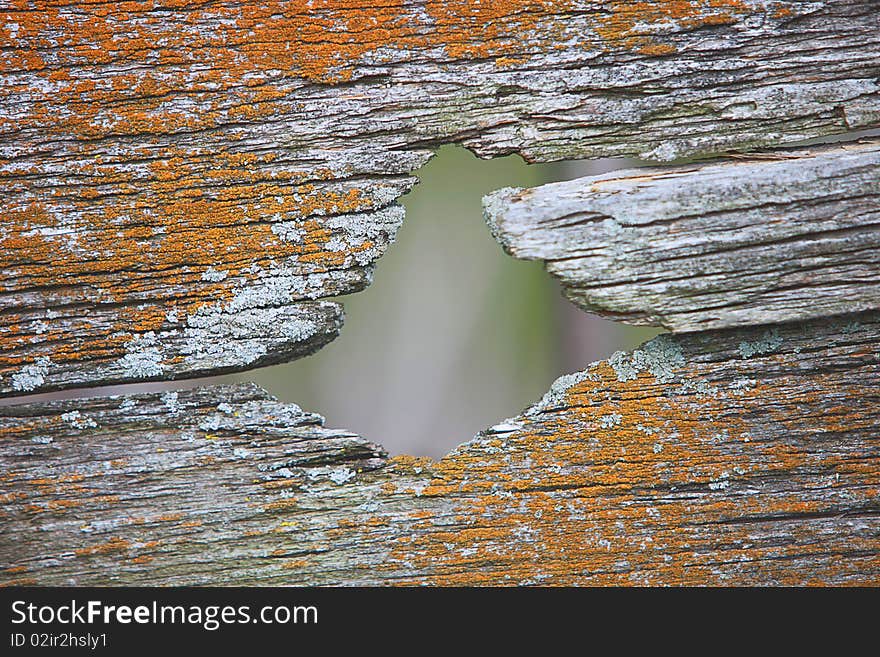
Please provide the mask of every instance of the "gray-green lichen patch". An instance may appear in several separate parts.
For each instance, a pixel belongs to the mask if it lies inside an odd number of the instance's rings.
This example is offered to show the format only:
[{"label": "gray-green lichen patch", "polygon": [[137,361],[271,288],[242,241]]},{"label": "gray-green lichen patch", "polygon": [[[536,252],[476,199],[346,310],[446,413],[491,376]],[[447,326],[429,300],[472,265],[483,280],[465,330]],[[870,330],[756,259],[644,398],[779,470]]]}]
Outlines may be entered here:
[{"label": "gray-green lichen patch", "polygon": [[299,222],[293,221],[286,221],[272,224],[271,231],[275,234],[282,240],[289,243],[296,244],[300,244],[307,233],[299,226]]},{"label": "gray-green lichen patch", "polygon": [[304,342],[318,332],[320,326],[312,320],[300,317],[291,317],[289,308],[260,308],[241,311],[236,313],[210,312],[191,315],[185,333],[187,340],[183,350],[190,360],[209,360],[215,366],[242,366],[250,364],[262,357],[268,352],[269,342],[267,333],[278,334],[285,342],[296,343]]},{"label": "gray-green lichen patch", "polygon": [[639,371],[633,367],[630,361],[629,354],[622,351],[616,351],[609,357],[608,362],[617,375],[618,380],[623,382],[636,379]]},{"label": "gray-green lichen patch", "polygon": [[745,378],[740,378],[731,382],[728,387],[736,393],[741,394],[752,389],[756,386],[757,382],[755,379]]},{"label": "gray-green lichen patch", "polygon": [[[353,250],[352,256],[357,264],[366,265],[374,261],[382,255],[388,243],[393,242],[403,222],[405,212],[403,207],[395,204],[370,213],[355,213],[338,215],[326,218],[326,226],[339,234],[328,241],[327,250],[340,252]],[[396,190],[392,195],[382,199],[388,202],[395,201],[398,192]],[[367,242],[374,245],[368,248],[362,248]]]},{"label": "gray-green lichen patch", "polygon": [[138,406],[138,401],[130,397],[125,397],[119,407],[120,410],[125,411],[130,411]]},{"label": "gray-green lichen patch", "polygon": [[778,329],[774,328],[765,331],[760,339],[753,341],[741,341],[738,348],[742,358],[749,358],[755,355],[761,355],[775,352],[783,344],[783,339],[779,333]]},{"label": "gray-green lichen patch", "polygon": [[215,282],[220,282],[224,280],[228,277],[228,272],[224,271],[218,270],[212,267],[210,267],[204,271],[200,279],[204,281]]},{"label": "gray-green lichen patch", "polygon": [[190,363],[201,361],[222,367],[239,367],[249,365],[265,355],[276,342],[304,343],[320,331],[320,326],[294,307],[295,300],[309,297],[310,279],[285,267],[276,267],[260,273],[257,282],[237,287],[230,302],[210,304],[187,316],[187,326],[184,330],[185,342],[182,350]]},{"label": "gray-green lichen patch", "polygon": [[620,424],[622,420],[622,415],[615,413],[610,413],[612,414],[605,415],[599,418],[599,423],[602,428],[610,429]]},{"label": "gray-green lichen patch", "polygon": [[287,265],[273,265],[267,268],[254,266],[248,271],[255,279],[240,282],[234,287],[231,300],[205,305],[187,316],[180,347],[174,347],[185,355],[186,370],[248,367],[267,356],[280,353],[300,355],[335,337],[341,324],[342,313],[340,304],[325,302],[309,303],[319,298],[334,294],[342,294],[358,289],[368,282],[367,270],[354,272],[342,270],[305,274]]},{"label": "gray-green lichen patch", "polygon": [[727,471],[721,473],[718,477],[711,480],[708,484],[709,489],[714,491],[726,489],[730,484],[729,479],[730,475]]},{"label": "gray-green lichen patch", "polygon": [[548,391],[538,403],[527,409],[524,414],[527,416],[533,416],[545,411],[560,407],[564,405],[565,396],[570,389],[576,385],[586,380],[592,380],[593,376],[588,370],[564,375],[555,380]]},{"label": "gray-green lichen patch", "polygon": [[325,478],[337,485],[341,485],[354,478],[356,474],[354,471],[344,466],[334,468],[325,466],[310,469],[307,474],[308,478],[312,480],[317,480]]},{"label": "gray-green lichen patch", "polygon": [[70,426],[78,429],[95,428],[98,426],[95,420],[81,413],[80,411],[74,410],[62,414],[61,419]]},{"label": "gray-green lichen patch", "polygon": [[704,379],[699,379],[697,380],[685,380],[681,386],[681,392],[686,393],[692,391],[702,395],[707,395],[717,397],[720,391],[717,386],[714,386]]},{"label": "gray-green lichen patch", "polygon": [[227,402],[221,402],[216,405],[216,412],[208,413],[197,425],[200,430],[207,432],[215,432],[219,430],[232,432],[249,430],[254,427],[265,426],[272,426],[278,428],[292,427],[309,423],[323,423],[323,419],[319,415],[304,412],[298,405],[291,403],[281,403],[274,401],[254,401],[233,405]]},{"label": "gray-green lichen patch", "polygon": [[[624,382],[635,379],[640,371],[649,371],[661,384],[675,380],[675,369],[685,364],[684,354],[679,344],[669,335],[660,335],[646,343],[630,354],[620,351],[614,353],[607,361],[614,371],[618,380]],[[562,376],[557,379],[540,401],[524,412],[525,416],[533,416],[539,413],[565,405],[565,396],[571,388],[584,381],[597,381],[599,376],[591,370],[599,363],[592,363],[586,370]],[[705,382],[698,382],[691,387],[708,395],[716,391]]]},{"label": "gray-green lichen patch", "polygon": [[166,391],[161,395],[161,399],[165,407],[170,414],[177,414],[181,411],[181,406],[178,400],[179,396],[178,392],[170,391]]},{"label": "gray-green lichen patch", "polygon": [[126,345],[126,355],[119,359],[117,363],[126,375],[133,378],[146,378],[159,376],[166,370],[162,363],[163,357],[159,340],[153,330],[140,335],[136,335]]},{"label": "gray-green lichen patch", "polygon": [[26,392],[33,390],[40,386],[44,383],[44,379],[48,372],[48,368],[52,364],[49,357],[41,356],[36,359],[32,364],[26,365],[13,375],[11,381],[12,388],[17,391]]},{"label": "gray-green lichen patch", "polygon": [[668,335],[660,335],[646,343],[629,356],[624,352],[615,352],[607,361],[615,372],[619,381],[624,382],[635,379],[640,371],[648,371],[661,383],[666,383],[675,379],[675,368],[683,366],[685,362],[684,355],[678,343]]}]

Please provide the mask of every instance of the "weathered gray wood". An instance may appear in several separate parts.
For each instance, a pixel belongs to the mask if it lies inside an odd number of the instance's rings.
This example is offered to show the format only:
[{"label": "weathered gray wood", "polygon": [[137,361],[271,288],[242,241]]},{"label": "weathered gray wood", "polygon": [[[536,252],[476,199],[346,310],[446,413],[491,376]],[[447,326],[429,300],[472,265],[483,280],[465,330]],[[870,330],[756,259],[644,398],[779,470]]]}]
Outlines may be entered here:
[{"label": "weathered gray wood", "polygon": [[541,402],[488,430],[441,460],[383,457],[379,449],[348,433],[321,428],[321,418],[273,400],[251,385],[190,390],[185,392],[0,407],[0,583],[62,584],[880,584],[880,435],[880,315],[873,313],[841,320],[659,337],[631,354],[620,353],[557,381]]},{"label": "weathered gray wood", "polygon": [[869,142],[808,151],[793,151],[760,158],[688,167],[632,169],[533,188],[502,190],[484,198],[484,211],[491,229],[504,248],[517,258],[544,260],[547,270],[561,281],[566,296],[579,306],[629,323],[659,325],[676,332],[798,320],[880,308],[880,142]]},{"label": "weathered gray wood", "polygon": [[393,238],[402,212],[393,202],[414,183],[410,175],[440,143],[460,142],[485,157],[517,152],[532,160],[634,155],[659,161],[753,148],[877,125],[880,117],[880,14],[877,1],[854,0],[801,1],[753,0],[615,2],[481,3],[406,0],[386,5],[330,0],[313,3],[201,1],[171,6],[97,2],[81,5],[52,1],[4,7],[0,19],[0,394],[7,395],[113,382],[173,378],[252,367],[308,353],[334,337],[341,309],[322,298],[363,288],[373,263]]}]

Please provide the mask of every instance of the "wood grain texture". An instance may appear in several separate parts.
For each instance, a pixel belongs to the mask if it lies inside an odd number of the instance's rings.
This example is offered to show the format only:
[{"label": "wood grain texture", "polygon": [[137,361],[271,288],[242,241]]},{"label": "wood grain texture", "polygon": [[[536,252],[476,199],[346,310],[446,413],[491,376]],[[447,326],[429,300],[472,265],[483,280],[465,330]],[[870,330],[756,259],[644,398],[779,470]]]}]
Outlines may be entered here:
[{"label": "wood grain texture", "polygon": [[676,332],[798,320],[880,308],[880,143],[872,142],[808,151],[792,151],[758,159],[730,161],[697,167],[645,168],[621,171],[523,190],[508,188],[485,197],[483,210],[493,233],[509,253],[519,258],[543,260],[548,271],[560,280],[566,296],[581,307],[628,323],[658,325]]},{"label": "wood grain texture", "polygon": [[631,155],[660,160],[753,148],[877,125],[880,120],[880,16],[877,3],[860,0],[656,0],[598,3],[507,0],[487,3],[398,0],[383,4],[330,0],[249,3],[214,1],[130,3],[6,0],[0,2],[0,271],[0,394],[9,395],[112,382],[176,378],[252,367],[306,354],[332,339],[340,327],[341,308],[326,298],[364,288],[372,267],[393,238],[403,213],[394,201],[414,183],[409,173],[424,163],[438,144],[458,142],[486,157],[517,152],[532,160]]},{"label": "wood grain texture", "polygon": [[320,418],[274,400],[252,385],[0,407],[0,581],[6,584],[795,584],[880,584],[880,441],[880,315],[876,313],[776,327],[661,336],[630,354],[620,353],[558,380],[540,403],[476,436],[441,460],[384,457],[379,449],[348,433],[322,428]]}]

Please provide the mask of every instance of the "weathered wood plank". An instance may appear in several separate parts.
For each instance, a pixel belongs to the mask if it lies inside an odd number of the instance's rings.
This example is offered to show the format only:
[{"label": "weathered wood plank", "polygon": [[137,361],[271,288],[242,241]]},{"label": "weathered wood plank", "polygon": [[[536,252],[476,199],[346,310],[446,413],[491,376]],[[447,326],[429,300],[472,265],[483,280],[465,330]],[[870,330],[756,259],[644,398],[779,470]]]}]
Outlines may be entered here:
[{"label": "weathered wood plank", "polygon": [[49,2],[0,2],[0,272],[0,394],[9,395],[110,382],[182,377],[265,364],[310,352],[337,334],[341,310],[323,298],[360,289],[368,282],[372,264],[392,240],[402,213],[393,202],[413,184],[410,175],[440,143],[459,142],[487,157],[516,151],[533,160],[626,155],[662,160],[757,147],[876,125],[880,122],[880,15],[876,1],[708,0],[589,3],[579,1],[478,3],[401,0],[381,5],[334,0],[299,2]]},{"label": "weathered wood plank", "polygon": [[694,167],[632,169],[529,189],[503,189],[484,198],[484,213],[493,233],[509,253],[520,258],[545,261],[546,269],[561,281],[566,297],[581,307],[633,324],[659,325],[676,332],[798,320],[880,308],[880,141],[809,151],[794,151],[775,156]]},{"label": "weathered wood plank", "polygon": [[0,581],[9,584],[420,584],[880,584],[880,314],[776,327],[661,336],[631,354],[618,353],[578,374],[562,377],[540,403],[477,436],[441,460],[383,457],[378,449],[347,433],[322,428],[318,417],[272,400],[253,386],[199,389],[184,392],[0,407],[0,563]]}]

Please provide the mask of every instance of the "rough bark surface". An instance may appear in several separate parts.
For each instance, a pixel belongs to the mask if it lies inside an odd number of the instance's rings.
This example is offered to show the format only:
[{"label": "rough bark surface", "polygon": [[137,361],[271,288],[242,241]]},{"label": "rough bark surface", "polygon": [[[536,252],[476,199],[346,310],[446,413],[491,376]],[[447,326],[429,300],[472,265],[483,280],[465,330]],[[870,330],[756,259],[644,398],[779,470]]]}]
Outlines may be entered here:
[{"label": "rough bark surface", "polygon": [[191,390],[184,392],[0,407],[0,579],[3,583],[80,584],[880,584],[880,445],[876,428],[880,417],[880,314],[777,326],[659,337],[630,354],[618,353],[578,374],[562,377],[538,404],[484,432],[439,461],[406,457],[385,458],[379,449],[348,433],[322,428],[320,418],[274,400],[252,385]]},{"label": "rough bark surface", "polygon": [[625,155],[664,160],[766,146],[877,125],[880,120],[880,13],[877,2],[861,0],[649,0],[645,2],[503,1],[488,3],[400,0],[379,5],[337,0],[246,3],[162,0],[151,3],[2,2],[0,6],[0,271],[0,394],[9,395],[110,382],[166,379],[253,367],[309,353],[334,337],[341,321],[340,307],[324,298],[361,289],[369,280],[370,268],[394,235],[403,213],[394,201],[414,183],[409,173],[426,161],[435,145],[458,141],[485,157],[516,152],[534,160]]},{"label": "rough bark surface", "polygon": [[567,297],[580,306],[629,323],[659,325],[678,332],[798,320],[880,308],[880,143],[874,142],[818,150],[778,153],[767,159],[737,160],[697,167],[645,168],[621,171],[528,189],[503,189],[484,198],[485,217],[497,239],[514,257],[544,260],[547,270],[561,281]]}]

